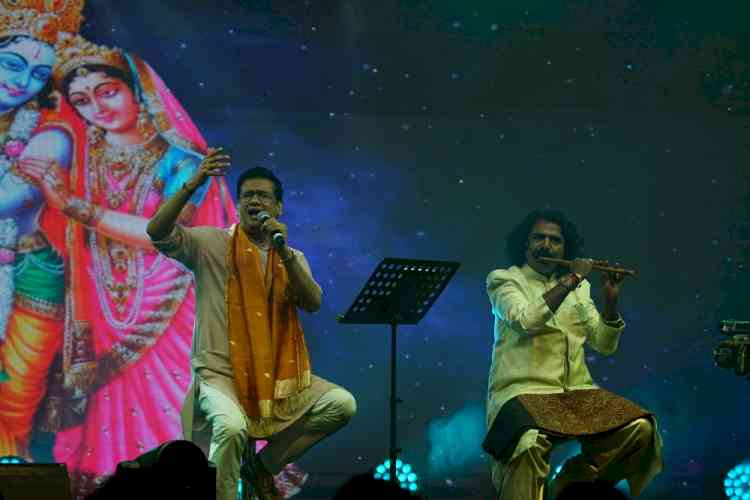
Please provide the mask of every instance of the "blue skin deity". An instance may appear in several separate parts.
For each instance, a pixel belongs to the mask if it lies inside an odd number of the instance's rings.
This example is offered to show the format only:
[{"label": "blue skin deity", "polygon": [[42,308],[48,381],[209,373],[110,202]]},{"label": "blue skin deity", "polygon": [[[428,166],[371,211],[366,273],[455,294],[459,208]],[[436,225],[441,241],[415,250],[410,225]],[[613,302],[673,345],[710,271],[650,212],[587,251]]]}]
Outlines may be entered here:
[{"label": "blue skin deity", "polygon": [[[62,314],[64,301],[64,264],[60,257],[38,233],[40,216],[46,200],[36,185],[10,168],[17,160],[21,162],[28,158],[42,158],[54,162],[67,170],[72,156],[72,141],[66,131],[51,125],[36,131],[31,129],[39,124],[28,104],[45,96],[56,54],[50,45],[26,36],[0,37],[0,146],[4,146],[0,153],[0,243],[4,258],[0,266],[0,358],[6,362],[0,368],[2,395],[0,401],[0,455],[17,455],[30,456],[27,448],[34,416],[46,389],[45,380],[63,330]],[[33,349],[17,348],[33,343]],[[9,138],[11,129],[19,135]],[[14,150],[8,156],[5,146]],[[8,251],[14,260],[8,262]],[[18,156],[26,140],[25,150]]]},{"label": "blue skin deity", "polygon": [[[0,119],[5,117],[3,128],[0,132],[3,136],[7,133],[16,111],[33,99],[44,89],[50,78],[55,56],[53,48],[45,43],[25,36],[15,36],[0,39]],[[33,185],[10,172],[0,172],[0,219],[14,218],[18,229],[18,236],[31,233],[37,229],[37,219],[44,202],[41,192]],[[64,131],[57,129],[48,129],[34,136],[30,139],[22,157],[39,157],[53,160],[67,169],[72,152],[72,145],[69,136]]]}]

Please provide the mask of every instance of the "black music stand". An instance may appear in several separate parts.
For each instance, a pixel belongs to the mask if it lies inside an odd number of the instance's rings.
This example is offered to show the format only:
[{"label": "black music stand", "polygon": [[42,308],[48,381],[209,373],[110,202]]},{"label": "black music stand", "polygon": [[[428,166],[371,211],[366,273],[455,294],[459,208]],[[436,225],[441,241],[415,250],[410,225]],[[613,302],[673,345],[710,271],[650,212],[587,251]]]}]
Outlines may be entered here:
[{"label": "black music stand", "polygon": [[353,303],[344,315],[337,318],[340,323],[349,324],[386,324],[391,326],[390,379],[390,446],[389,453],[390,463],[389,478],[391,482],[398,483],[396,475],[396,458],[401,451],[396,445],[396,404],[403,401],[396,398],[396,345],[398,325],[415,325],[422,319],[448,284],[460,265],[456,262],[386,258],[376,268]]}]

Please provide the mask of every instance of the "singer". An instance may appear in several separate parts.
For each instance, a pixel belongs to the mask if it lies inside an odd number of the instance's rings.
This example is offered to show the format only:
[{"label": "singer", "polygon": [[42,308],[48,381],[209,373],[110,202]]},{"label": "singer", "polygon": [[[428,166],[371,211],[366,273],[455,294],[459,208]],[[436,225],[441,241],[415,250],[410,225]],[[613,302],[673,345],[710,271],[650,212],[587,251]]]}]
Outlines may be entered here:
[{"label": "singer", "polygon": [[[638,496],[649,482],[661,469],[661,441],[653,414],[626,399],[599,388],[593,381],[586,364],[585,345],[604,355],[614,354],[625,325],[616,307],[624,276],[619,273],[603,273],[604,310],[601,316],[590,296],[590,285],[586,278],[592,268],[592,260],[579,258],[584,243],[575,226],[558,210],[533,211],[511,233],[507,242],[507,256],[514,265],[507,269],[496,269],[488,275],[486,284],[494,318],[494,342],[488,388],[487,419],[488,431],[482,447],[491,457],[492,479],[501,500],[542,500],[550,469],[549,460],[551,449],[562,442],[575,439],[581,443],[581,454],[568,460],[552,483],[550,498],[555,498],[570,483],[603,481],[612,484],[626,478],[632,495]],[[539,257],[573,260],[571,268],[558,268],[556,264],[539,261]]]},{"label": "singer", "polygon": [[[236,500],[239,476],[251,481],[254,498],[265,500],[282,498],[273,481],[273,475],[321,440],[344,426],[356,412],[356,401],[348,391],[312,374],[303,330],[298,317],[298,309],[313,313],[321,307],[322,292],[303,253],[288,246],[288,228],[277,219],[283,214],[283,189],[280,180],[269,170],[259,167],[244,171],[236,182],[240,225],[225,229],[213,227],[186,227],[176,223],[185,202],[210,176],[224,175],[230,158],[220,150],[211,150],[194,177],[156,212],[147,229],[155,247],[164,254],[181,262],[194,272],[198,309],[192,355],[193,380],[184,405],[182,417],[185,439],[192,439],[193,416],[211,425],[210,459],[217,467],[217,500]],[[255,454],[254,438],[268,440],[268,445]]]}]

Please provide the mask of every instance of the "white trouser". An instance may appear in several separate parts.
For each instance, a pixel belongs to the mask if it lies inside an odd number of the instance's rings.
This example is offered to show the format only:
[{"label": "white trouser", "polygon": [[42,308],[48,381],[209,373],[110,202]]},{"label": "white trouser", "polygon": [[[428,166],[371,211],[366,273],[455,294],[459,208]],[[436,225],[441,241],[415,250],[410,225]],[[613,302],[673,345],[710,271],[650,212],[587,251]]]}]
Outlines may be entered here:
[{"label": "white trouser", "polygon": [[[266,469],[273,474],[280,472],[285,465],[295,460],[319,441],[343,427],[356,412],[356,403],[352,394],[341,388],[335,388],[325,393],[300,419],[277,434],[265,438],[269,443],[262,449],[259,456]],[[230,397],[208,384],[200,382],[199,405],[212,429],[209,458],[217,467],[217,500],[236,500],[242,454],[249,441],[244,412]]]}]

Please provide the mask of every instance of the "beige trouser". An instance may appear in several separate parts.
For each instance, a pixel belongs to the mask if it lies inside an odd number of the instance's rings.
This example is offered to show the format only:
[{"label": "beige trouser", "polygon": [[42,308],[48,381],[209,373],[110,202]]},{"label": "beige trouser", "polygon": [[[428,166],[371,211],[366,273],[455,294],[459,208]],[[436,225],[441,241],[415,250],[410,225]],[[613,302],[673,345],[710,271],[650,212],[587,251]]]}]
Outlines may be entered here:
[{"label": "beige trouser", "polygon": [[[356,412],[356,403],[352,394],[341,388],[334,388],[326,393],[297,421],[277,434],[266,438],[269,444],[260,451],[259,456],[266,469],[273,474],[280,472],[285,465],[297,459],[306,451],[322,439],[344,426]],[[217,500],[236,500],[242,453],[249,442],[244,413],[232,399],[210,385],[201,382],[199,397],[199,405],[212,429],[209,458],[217,467]]]},{"label": "beige trouser", "polygon": [[[581,443],[581,454],[569,459],[553,482],[550,498],[555,498],[570,482],[601,480],[616,482],[622,479],[639,478],[644,474],[644,469],[653,458],[654,428],[651,422],[644,418],[639,418],[615,431],[578,439]],[[543,435],[540,431],[537,437],[535,444],[514,458],[507,464],[492,460],[492,480],[499,492],[499,500],[543,500],[545,485],[550,469],[549,458],[552,448],[566,440]],[[633,481],[631,481],[631,494],[640,495],[640,488],[633,492]],[[634,481],[639,485],[643,481]]]}]

